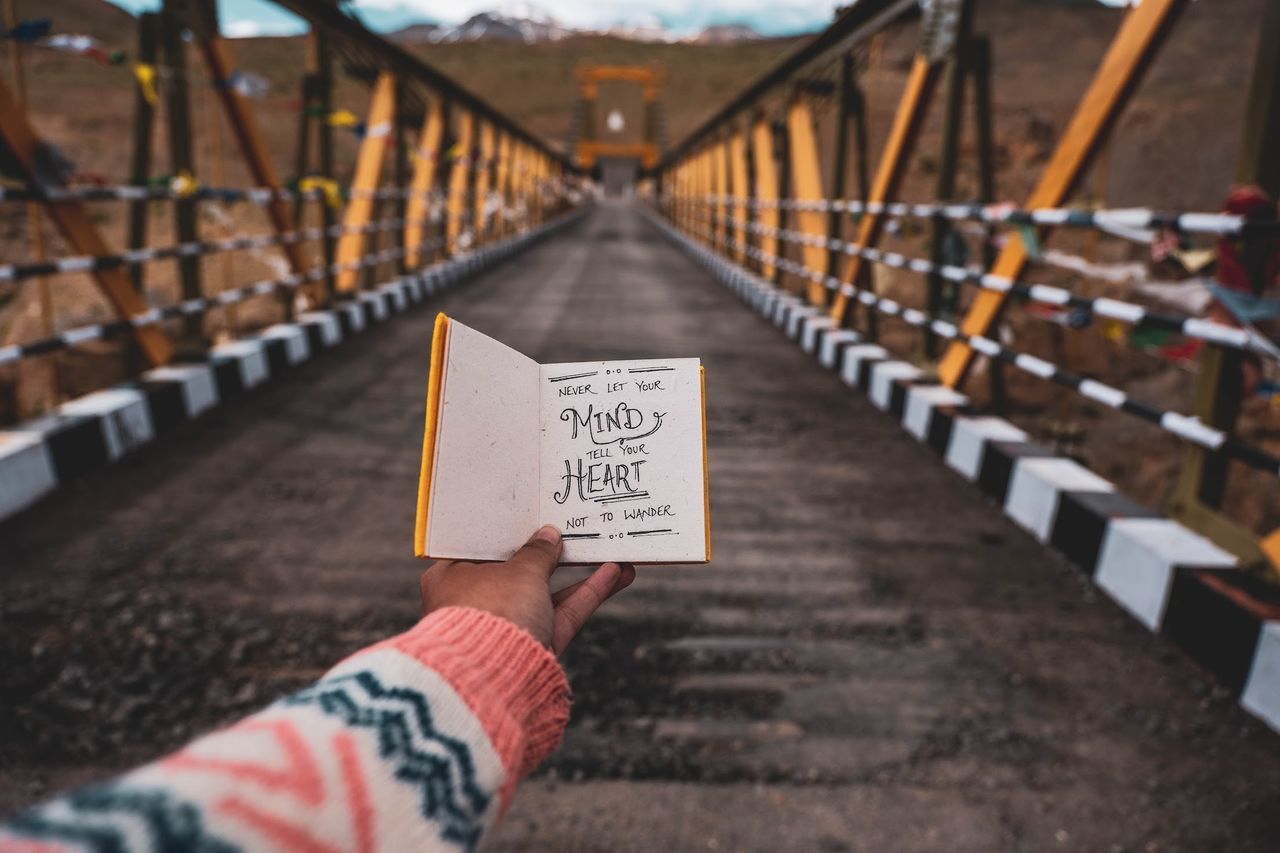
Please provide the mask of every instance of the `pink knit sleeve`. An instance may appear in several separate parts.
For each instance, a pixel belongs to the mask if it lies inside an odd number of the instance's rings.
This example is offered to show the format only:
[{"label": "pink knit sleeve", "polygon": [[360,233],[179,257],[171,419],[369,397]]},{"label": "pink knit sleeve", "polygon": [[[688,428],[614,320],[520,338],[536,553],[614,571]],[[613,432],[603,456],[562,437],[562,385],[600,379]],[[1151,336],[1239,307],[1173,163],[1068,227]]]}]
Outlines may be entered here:
[{"label": "pink knit sleeve", "polygon": [[569,691],[565,675],[553,655],[524,630],[494,615],[468,608],[446,608],[430,614],[407,632],[353,654],[315,683],[229,728],[205,736],[176,753],[119,778],[70,793],[0,822],[0,849],[52,851],[78,849],[153,850],[184,849],[267,849],[351,851],[472,849],[505,808],[517,783],[558,745],[568,718]]},{"label": "pink knit sleeve", "polygon": [[559,744],[569,717],[569,688],[565,673],[552,653],[524,630],[506,620],[477,609],[454,607],[434,611],[411,630],[386,642],[446,678],[477,717],[508,771],[502,799],[504,807],[515,784],[535,769]]}]

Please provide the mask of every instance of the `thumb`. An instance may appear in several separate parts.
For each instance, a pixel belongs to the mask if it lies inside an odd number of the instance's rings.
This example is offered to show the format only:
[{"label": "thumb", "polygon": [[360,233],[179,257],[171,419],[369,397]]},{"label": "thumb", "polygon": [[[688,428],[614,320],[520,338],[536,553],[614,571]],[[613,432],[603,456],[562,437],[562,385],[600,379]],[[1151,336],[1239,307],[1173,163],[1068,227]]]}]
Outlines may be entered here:
[{"label": "thumb", "polygon": [[562,541],[560,533],[552,525],[545,525],[538,530],[529,541],[506,562],[521,569],[542,574],[545,578],[549,578],[556,568],[562,549]]}]

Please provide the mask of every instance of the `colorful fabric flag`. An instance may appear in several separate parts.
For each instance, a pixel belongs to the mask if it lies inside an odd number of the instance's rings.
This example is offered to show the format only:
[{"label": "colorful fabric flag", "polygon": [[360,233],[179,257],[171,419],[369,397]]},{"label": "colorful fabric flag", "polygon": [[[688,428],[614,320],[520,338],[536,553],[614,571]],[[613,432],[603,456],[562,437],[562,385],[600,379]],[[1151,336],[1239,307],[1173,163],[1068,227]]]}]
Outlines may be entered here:
[{"label": "colorful fabric flag", "polygon": [[148,63],[136,62],[133,67],[134,74],[139,86],[140,91],[147,103],[152,106],[156,106],[158,99],[156,88],[156,68]]},{"label": "colorful fabric flag", "polygon": [[192,196],[199,190],[200,186],[199,182],[189,171],[183,170],[169,180],[169,186],[172,192],[180,198],[187,198]]},{"label": "colorful fabric flag", "polygon": [[1186,362],[1196,359],[1202,348],[1202,341],[1193,339],[1176,345],[1162,347],[1158,349],[1158,355],[1165,360],[1172,362]]},{"label": "colorful fabric flag", "polygon": [[1149,329],[1135,328],[1129,332],[1129,341],[1131,345],[1139,348],[1156,347],[1163,347],[1172,335],[1169,331],[1161,329]]},{"label": "colorful fabric flag", "polygon": [[326,121],[330,126],[339,127],[354,127],[361,123],[358,116],[346,109],[339,109],[328,114]]},{"label": "colorful fabric flag", "polygon": [[1026,312],[1047,321],[1069,328],[1083,328],[1089,326],[1092,320],[1092,315],[1087,309],[1073,308],[1065,308],[1033,302],[1026,306]]},{"label": "colorful fabric flag", "polygon": [[68,53],[87,57],[105,64],[112,64],[115,60],[116,55],[123,56],[122,52],[109,53],[98,39],[91,36],[80,34],[57,34],[46,39],[42,44],[46,47]]},{"label": "colorful fabric flag", "polygon": [[228,85],[243,97],[257,100],[266,96],[270,90],[270,84],[267,79],[255,73],[242,70],[235,70],[228,79]]},{"label": "colorful fabric flag", "polygon": [[1015,228],[1022,241],[1026,253],[1028,257],[1034,260],[1038,260],[1042,255],[1041,245],[1037,228],[1029,225],[1021,224]]},{"label": "colorful fabric flag", "polygon": [[1128,340],[1128,327],[1119,321],[1114,319],[1104,318],[1098,324],[1100,333],[1107,339],[1117,343],[1126,343]]},{"label": "colorful fabric flag", "polygon": [[21,21],[6,33],[7,37],[16,42],[29,44],[47,36],[52,26],[51,18],[41,18],[27,21]]},{"label": "colorful fabric flag", "polygon": [[1240,291],[1214,282],[1209,286],[1217,299],[1239,322],[1249,324],[1263,322],[1280,317],[1280,298],[1270,298]]},{"label": "colorful fabric flag", "polygon": [[319,189],[323,194],[326,202],[331,208],[340,208],[342,201],[341,189],[335,180],[319,176],[309,176],[298,180],[298,191],[306,193]]}]

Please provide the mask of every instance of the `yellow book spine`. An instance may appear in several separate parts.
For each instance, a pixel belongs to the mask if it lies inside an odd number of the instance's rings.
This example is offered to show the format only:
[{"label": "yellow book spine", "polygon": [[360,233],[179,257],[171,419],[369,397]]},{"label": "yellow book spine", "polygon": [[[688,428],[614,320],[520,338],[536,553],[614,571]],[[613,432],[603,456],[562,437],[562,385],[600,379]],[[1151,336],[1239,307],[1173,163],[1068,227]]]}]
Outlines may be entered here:
[{"label": "yellow book spine", "polygon": [[426,543],[431,481],[435,459],[435,448],[441,403],[445,355],[449,319],[443,312],[436,316],[433,332],[429,378],[427,393],[422,459],[419,484],[414,539],[414,552],[417,557],[426,557]]},{"label": "yellow book spine", "polygon": [[701,391],[702,413],[702,456],[704,480],[705,563],[709,563],[711,559],[711,535],[710,512],[709,479],[709,464],[707,446],[707,436],[705,366],[699,366]]}]

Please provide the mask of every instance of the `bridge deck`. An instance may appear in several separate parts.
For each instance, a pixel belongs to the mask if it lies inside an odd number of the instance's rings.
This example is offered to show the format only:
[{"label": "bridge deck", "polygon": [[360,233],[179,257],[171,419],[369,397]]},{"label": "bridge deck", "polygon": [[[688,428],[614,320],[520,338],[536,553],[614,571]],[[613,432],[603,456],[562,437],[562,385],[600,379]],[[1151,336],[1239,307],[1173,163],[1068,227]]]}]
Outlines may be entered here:
[{"label": "bridge deck", "polygon": [[[1193,849],[1264,849],[1280,829],[1280,743],[1163,643],[1140,628],[871,408],[713,283],[630,208],[612,205],[440,301],[441,309],[543,361],[697,354],[707,363],[715,562],[710,567],[642,569],[637,585],[609,605],[567,655],[578,698],[564,750],[523,789],[491,849],[619,850],[950,849]],[[348,651],[408,624],[416,612],[416,563],[409,554],[431,310],[397,320],[300,372],[0,528],[0,811],[144,758],[305,682]]]}]

